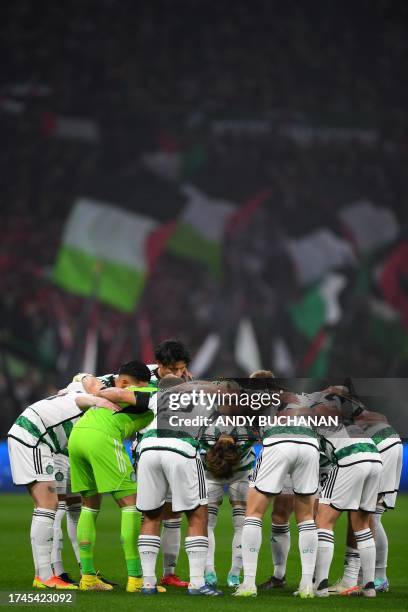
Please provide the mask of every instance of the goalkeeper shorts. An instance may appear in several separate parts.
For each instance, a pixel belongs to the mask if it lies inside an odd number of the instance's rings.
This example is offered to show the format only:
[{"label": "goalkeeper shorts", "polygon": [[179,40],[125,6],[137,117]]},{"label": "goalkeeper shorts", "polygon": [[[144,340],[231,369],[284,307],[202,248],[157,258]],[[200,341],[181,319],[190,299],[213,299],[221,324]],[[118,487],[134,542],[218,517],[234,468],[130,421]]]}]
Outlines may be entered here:
[{"label": "goalkeeper shorts", "polygon": [[70,436],[68,447],[71,467],[71,491],[84,493],[95,490],[99,493],[111,493],[124,490],[137,492],[136,476],[128,455],[124,447],[123,443],[103,432],[89,428],[74,428]]}]

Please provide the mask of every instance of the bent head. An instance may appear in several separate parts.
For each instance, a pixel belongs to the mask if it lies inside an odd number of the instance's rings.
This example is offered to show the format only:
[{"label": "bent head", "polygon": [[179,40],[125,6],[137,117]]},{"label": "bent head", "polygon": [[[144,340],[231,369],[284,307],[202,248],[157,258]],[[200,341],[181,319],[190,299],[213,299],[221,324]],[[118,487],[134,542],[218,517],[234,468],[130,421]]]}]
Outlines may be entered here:
[{"label": "bent head", "polygon": [[183,377],[186,375],[188,366],[191,360],[190,354],[182,342],[170,339],[162,342],[155,350],[155,359],[159,369],[158,373],[161,379],[162,378],[167,375],[171,374],[178,377]]},{"label": "bent head", "polygon": [[151,375],[149,368],[142,362],[138,361],[131,361],[120,366],[117,378],[115,380],[115,386],[124,389],[128,387],[142,387],[147,385],[150,383]]},{"label": "bent head", "polygon": [[240,463],[240,457],[236,443],[234,438],[227,434],[221,434],[217,441],[207,452],[205,460],[208,471],[217,479],[227,479],[233,476]]}]

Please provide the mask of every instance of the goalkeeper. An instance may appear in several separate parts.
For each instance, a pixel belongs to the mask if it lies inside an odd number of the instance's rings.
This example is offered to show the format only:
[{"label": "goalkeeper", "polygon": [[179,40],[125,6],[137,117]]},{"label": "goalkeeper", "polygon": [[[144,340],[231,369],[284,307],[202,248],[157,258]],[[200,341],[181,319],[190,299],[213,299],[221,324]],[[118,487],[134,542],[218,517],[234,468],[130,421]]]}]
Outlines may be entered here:
[{"label": "goalkeeper", "polygon": [[[132,436],[151,422],[154,416],[155,398],[156,389],[149,385],[151,375],[149,369],[142,362],[132,362],[132,371],[127,374],[128,382],[132,385],[125,388],[108,388],[97,391],[96,396],[119,405],[117,412],[100,407],[89,410],[89,417],[78,422],[71,432],[68,449],[71,463],[71,476],[72,490],[82,494],[83,504],[77,530],[82,572],[80,590],[111,590],[112,586],[106,583],[97,576],[94,565],[94,548],[96,533],[96,521],[101,505],[101,494],[110,492],[121,510],[121,539],[128,571],[127,591],[132,592],[140,591],[142,585],[140,560],[137,549],[137,539],[141,516],[136,507],[136,477],[123,444],[123,440]],[[83,394],[77,403],[79,407],[95,405],[95,395]]]}]

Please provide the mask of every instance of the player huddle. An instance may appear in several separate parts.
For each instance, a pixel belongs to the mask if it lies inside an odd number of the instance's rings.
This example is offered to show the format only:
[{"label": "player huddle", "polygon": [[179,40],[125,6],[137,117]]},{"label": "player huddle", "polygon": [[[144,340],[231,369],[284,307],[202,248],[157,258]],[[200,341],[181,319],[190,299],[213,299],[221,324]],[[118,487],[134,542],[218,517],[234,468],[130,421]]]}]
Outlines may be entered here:
[{"label": "player huddle", "polygon": [[[81,570],[80,590],[112,590],[114,585],[99,574],[94,564],[94,551],[102,494],[111,493],[121,512],[120,535],[128,573],[126,591],[152,595],[166,590],[165,586],[187,587],[188,595],[220,596],[214,559],[215,545],[214,530],[220,505],[227,486],[233,522],[232,561],[226,584],[235,588],[234,596],[248,597],[257,595],[256,576],[263,518],[271,501],[273,505],[271,542],[274,573],[260,588],[273,589],[285,587],[286,564],[290,546],[289,518],[294,511],[298,527],[302,577],[296,595],[302,598],[360,594],[371,598],[389,587],[386,574],[388,541],[381,519],[383,511],[394,508],[402,466],[402,442],[383,415],[368,410],[344,387],[334,386],[315,393],[299,394],[276,386],[281,401],[274,411],[280,414],[279,425],[259,427],[214,425],[177,429],[168,426],[162,416],[174,394],[188,395],[201,388],[210,391],[232,388],[228,381],[192,381],[188,371],[189,353],[179,341],[167,340],[157,348],[155,366],[135,361],[122,365],[117,374],[98,377],[80,373],[63,390],[26,408],[10,429],[8,439],[12,475],[15,485],[26,485],[35,505],[30,532],[35,571],[34,588],[78,589],[62,564],[62,518],[67,515],[67,530]],[[334,548],[334,526],[343,510],[349,513],[349,527],[343,577],[332,587],[327,584]],[[180,546],[181,513],[185,513],[188,525],[185,546],[190,568],[189,582],[183,582],[175,573]],[[311,415],[336,416],[338,426],[293,425],[293,417]],[[275,388],[272,371],[257,371],[251,376],[269,389]],[[211,416],[235,414],[238,406],[215,405]],[[206,407],[186,402],[181,410],[192,416]],[[160,548],[163,554],[163,577],[157,584],[156,563]],[[133,438],[133,467],[122,442]],[[262,445],[255,465],[254,443]],[[237,394],[244,391],[240,382],[232,383]]]}]

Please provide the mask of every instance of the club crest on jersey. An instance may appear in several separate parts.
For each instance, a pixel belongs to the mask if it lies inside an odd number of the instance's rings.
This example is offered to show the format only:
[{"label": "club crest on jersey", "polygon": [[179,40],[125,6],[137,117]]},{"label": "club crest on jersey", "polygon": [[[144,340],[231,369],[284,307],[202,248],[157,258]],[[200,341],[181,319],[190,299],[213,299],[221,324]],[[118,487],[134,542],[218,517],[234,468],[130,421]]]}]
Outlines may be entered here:
[{"label": "club crest on jersey", "polygon": [[[63,481],[64,479],[64,475],[61,471],[57,471],[55,475],[55,480],[59,482]],[[50,465],[49,467],[51,467]]]},{"label": "club crest on jersey", "polygon": [[53,465],[50,464],[46,466],[46,473],[48,474],[52,474],[54,472],[54,468]]}]

